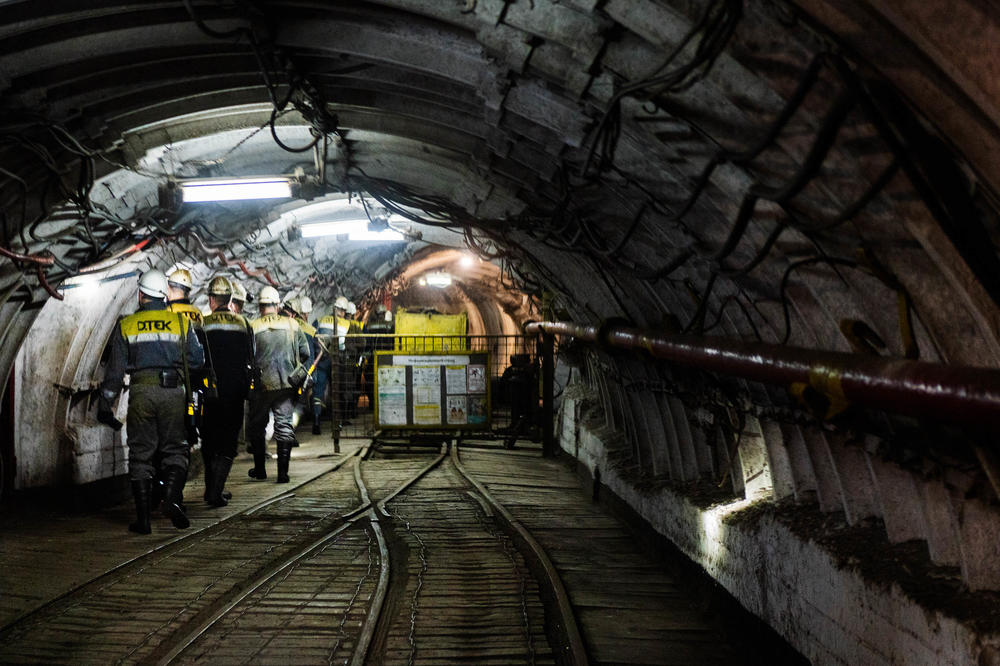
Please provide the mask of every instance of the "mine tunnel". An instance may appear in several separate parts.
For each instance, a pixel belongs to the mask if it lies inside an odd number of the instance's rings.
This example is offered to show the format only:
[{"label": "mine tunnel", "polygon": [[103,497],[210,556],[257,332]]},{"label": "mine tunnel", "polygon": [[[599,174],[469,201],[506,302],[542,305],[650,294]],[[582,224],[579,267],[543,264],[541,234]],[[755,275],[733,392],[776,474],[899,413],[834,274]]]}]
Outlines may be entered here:
[{"label": "mine tunnel", "polygon": [[[0,541],[0,662],[624,663],[1000,664],[1000,262],[1000,45],[1000,7],[986,0],[374,0],[367,2],[232,0],[0,2],[0,344],[3,537]],[[116,326],[135,311],[141,275],[188,271],[193,306],[208,314],[209,281],[220,275],[246,288],[251,320],[267,287],[317,321],[350,300],[358,328],[333,340],[336,372],[314,424],[305,398],[287,486],[246,476],[251,457],[241,444],[226,485],[228,507],[206,506],[195,438],[184,496],[185,530],[153,511],[152,535],[130,533],[129,434],[98,423],[99,395]],[[403,328],[404,321],[459,322],[457,329]],[[114,404],[116,418],[128,418],[128,389]]]}]

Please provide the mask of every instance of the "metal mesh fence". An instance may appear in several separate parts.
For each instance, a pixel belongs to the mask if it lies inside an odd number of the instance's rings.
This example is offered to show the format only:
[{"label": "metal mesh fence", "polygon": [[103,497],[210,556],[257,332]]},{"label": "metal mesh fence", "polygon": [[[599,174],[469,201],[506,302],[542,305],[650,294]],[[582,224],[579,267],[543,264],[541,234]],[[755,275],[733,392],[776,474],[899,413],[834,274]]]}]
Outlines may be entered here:
[{"label": "metal mesh fence", "polygon": [[[431,335],[349,334],[334,340],[337,349],[330,349],[335,356],[326,371],[326,364],[319,364],[316,385],[303,402],[307,404],[321,406],[321,427],[324,432],[333,431],[334,438],[376,438],[379,434],[374,412],[375,400],[375,385],[374,356],[376,351],[398,351],[408,353],[460,351],[488,352],[492,428],[487,432],[478,431],[475,437],[525,438],[538,439],[537,419],[539,394],[540,363],[535,336],[493,335],[463,336]],[[405,430],[393,429],[393,436],[406,435]],[[448,428],[448,432],[461,434],[461,429]]]}]

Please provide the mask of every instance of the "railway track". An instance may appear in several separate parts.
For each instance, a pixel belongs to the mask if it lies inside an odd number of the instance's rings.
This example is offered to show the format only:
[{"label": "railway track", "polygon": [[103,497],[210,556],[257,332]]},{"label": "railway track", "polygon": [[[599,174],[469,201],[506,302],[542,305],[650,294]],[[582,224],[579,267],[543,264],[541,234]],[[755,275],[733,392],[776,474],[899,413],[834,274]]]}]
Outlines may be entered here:
[{"label": "railway track", "polygon": [[366,450],[296,490],[112,570],[0,632],[3,662],[46,661],[187,663],[191,662],[382,663],[586,663],[579,636],[554,569],[546,571],[544,554],[518,526],[462,468],[455,450],[449,459],[445,447],[430,463],[425,454],[379,452],[369,459]]}]

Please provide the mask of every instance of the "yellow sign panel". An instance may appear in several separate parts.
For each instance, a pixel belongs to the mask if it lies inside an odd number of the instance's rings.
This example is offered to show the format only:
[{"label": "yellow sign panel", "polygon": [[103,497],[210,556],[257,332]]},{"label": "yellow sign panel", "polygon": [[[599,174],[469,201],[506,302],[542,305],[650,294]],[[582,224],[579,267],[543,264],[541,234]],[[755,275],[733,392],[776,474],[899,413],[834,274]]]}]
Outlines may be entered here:
[{"label": "yellow sign panel", "polygon": [[[468,349],[467,334],[467,317],[465,313],[451,315],[412,313],[401,310],[395,315],[395,330],[396,338],[395,351],[456,351]],[[454,336],[428,338],[423,336]]]}]

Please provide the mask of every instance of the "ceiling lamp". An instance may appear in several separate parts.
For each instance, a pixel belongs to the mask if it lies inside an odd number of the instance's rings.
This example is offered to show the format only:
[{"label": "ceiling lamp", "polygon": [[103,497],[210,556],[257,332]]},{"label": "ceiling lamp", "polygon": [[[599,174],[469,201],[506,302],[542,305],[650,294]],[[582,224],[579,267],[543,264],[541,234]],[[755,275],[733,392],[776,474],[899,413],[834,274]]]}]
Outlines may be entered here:
[{"label": "ceiling lamp", "polygon": [[258,178],[232,179],[204,179],[176,181],[176,185],[180,188],[182,202],[186,203],[239,200],[292,198],[291,179],[286,177],[260,177]]},{"label": "ceiling lamp", "polygon": [[299,227],[303,238],[312,238],[326,236],[350,234],[366,233],[368,228],[368,223],[367,219],[349,219],[342,220],[304,224]]},{"label": "ceiling lamp", "polygon": [[449,273],[443,272],[436,272],[434,273],[428,273],[425,278],[427,285],[439,288],[444,288],[450,286],[452,283],[452,277]]},{"label": "ceiling lamp", "polygon": [[309,200],[325,194],[326,186],[314,176],[306,174],[303,169],[297,168],[292,175],[257,176],[238,178],[169,179],[159,187],[161,206],[172,210],[182,203],[289,198],[299,198]]}]

